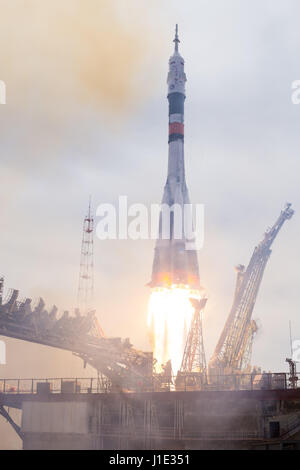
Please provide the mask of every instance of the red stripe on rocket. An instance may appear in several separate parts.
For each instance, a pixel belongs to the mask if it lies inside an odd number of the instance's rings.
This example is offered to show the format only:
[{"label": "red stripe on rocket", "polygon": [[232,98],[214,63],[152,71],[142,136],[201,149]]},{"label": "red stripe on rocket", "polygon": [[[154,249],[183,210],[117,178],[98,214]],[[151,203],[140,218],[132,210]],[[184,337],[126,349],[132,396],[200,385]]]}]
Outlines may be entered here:
[{"label": "red stripe on rocket", "polygon": [[184,135],[184,123],[174,122],[169,124],[169,135],[174,134],[180,134]]}]

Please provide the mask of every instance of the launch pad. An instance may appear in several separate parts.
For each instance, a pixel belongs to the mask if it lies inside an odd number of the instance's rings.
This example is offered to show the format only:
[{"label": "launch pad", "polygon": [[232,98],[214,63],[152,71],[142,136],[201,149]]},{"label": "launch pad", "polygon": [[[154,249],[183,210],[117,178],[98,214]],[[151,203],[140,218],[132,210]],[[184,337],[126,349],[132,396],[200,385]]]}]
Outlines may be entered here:
[{"label": "launch pad", "polygon": [[[19,300],[17,290],[12,290],[3,300],[3,279],[0,279],[0,335],[70,351],[97,371],[98,376],[90,379],[77,379],[11,380],[0,379],[0,413],[13,427],[22,440],[24,449],[249,449],[257,447],[284,446],[286,441],[300,437],[300,390],[293,361],[289,358],[290,373],[263,373],[251,365],[252,344],[258,328],[252,317],[253,310],[266,266],[271,254],[271,247],[285,221],[291,219],[294,213],[288,202],[273,225],[265,232],[263,240],[255,247],[248,266],[238,265],[233,303],[213,355],[207,365],[203,337],[202,319],[206,300],[200,281],[197,252],[186,248],[188,241],[183,234],[179,240],[175,235],[175,207],[191,204],[185,178],[184,153],[184,110],[186,78],[183,59],[179,52],[178,30],[176,27],[175,50],[169,61],[168,88],[169,116],[169,147],[168,172],[162,203],[170,208],[170,236],[167,240],[162,237],[162,216],[159,225],[159,235],[156,243],[152,273],[148,323],[152,336],[153,353],[136,350],[128,339],[106,338],[90,305],[93,289],[93,231],[94,221],[90,207],[84,222],[79,281],[79,298],[84,310],[75,309],[75,316],[66,311],[58,318],[56,306],[47,311],[42,299],[33,307],[30,299]],[[22,410],[22,422],[19,426],[9,414],[9,407]],[[182,229],[187,221],[181,219]]]},{"label": "launch pad", "polygon": [[[7,379],[5,392],[0,393],[0,412],[5,407],[22,409],[22,424],[17,432],[22,439],[24,449],[107,449],[111,450],[132,449],[246,449],[273,447],[294,446],[300,432],[300,389],[281,388],[260,390],[238,390],[150,391],[123,393],[110,392],[100,387],[96,377],[92,379],[51,379],[42,382],[33,380],[15,382]],[[280,378],[282,387],[289,382],[289,375],[282,373]],[[270,385],[274,377],[270,377]]]}]

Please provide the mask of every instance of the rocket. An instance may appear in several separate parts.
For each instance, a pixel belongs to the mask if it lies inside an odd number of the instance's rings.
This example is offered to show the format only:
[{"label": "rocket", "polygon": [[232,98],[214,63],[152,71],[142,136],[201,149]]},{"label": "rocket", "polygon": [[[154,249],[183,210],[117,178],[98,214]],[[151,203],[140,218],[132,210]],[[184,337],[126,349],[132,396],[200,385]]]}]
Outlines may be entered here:
[{"label": "rocket", "polygon": [[[174,54],[169,58],[169,71],[167,80],[169,109],[168,168],[167,180],[164,189],[159,221],[159,233],[156,242],[151,282],[148,284],[152,287],[188,286],[192,289],[199,289],[200,285],[197,253],[196,249],[188,249],[188,240],[186,236],[185,223],[187,216],[184,210],[184,205],[190,205],[190,201],[185,176],[184,151],[184,112],[186,75],[184,69],[184,60],[179,52],[178,26],[176,26]],[[169,209],[169,220],[167,237],[164,229],[165,215],[168,211],[163,211],[163,207]],[[181,219],[177,214],[176,207],[181,209]]]}]

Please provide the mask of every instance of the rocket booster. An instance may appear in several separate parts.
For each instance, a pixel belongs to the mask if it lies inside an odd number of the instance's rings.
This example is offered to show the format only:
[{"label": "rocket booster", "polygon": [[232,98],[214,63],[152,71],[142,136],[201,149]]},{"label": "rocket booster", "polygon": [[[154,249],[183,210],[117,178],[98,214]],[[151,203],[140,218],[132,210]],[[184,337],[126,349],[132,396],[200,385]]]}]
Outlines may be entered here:
[{"label": "rocket booster", "polygon": [[[174,52],[169,61],[169,70],[167,82],[168,86],[169,118],[169,138],[168,173],[162,201],[162,208],[160,215],[159,230],[159,235],[156,243],[151,282],[150,287],[169,287],[173,285],[184,285],[198,290],[200,286],[197,252],[187,248],[188,241],[185,235],[185,216],[184,206],[190,204],[189,196],[185,178],[184,151],[184,112],[186,76],[184,70],[184,60],[179,53],[178,27],[176,25],[176,32],[174,41],[175,45]],[[164,230],[167,212],[169,215],[169,234],[167,238]],[[181,207],[181,218],[176,210]],[[181,224],[180,229],[178,232],[178,223]],[[162,210],[167,207],[169,211]]]}]

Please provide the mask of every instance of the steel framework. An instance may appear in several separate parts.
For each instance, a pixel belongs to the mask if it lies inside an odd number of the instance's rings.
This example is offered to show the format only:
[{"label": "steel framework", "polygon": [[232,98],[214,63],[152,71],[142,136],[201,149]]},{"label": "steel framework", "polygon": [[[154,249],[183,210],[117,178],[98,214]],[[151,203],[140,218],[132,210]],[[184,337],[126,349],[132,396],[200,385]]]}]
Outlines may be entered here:
[{"label": "steel framework", "polygon": [[237,266],[237,279],[233,305],[212,357],[209,362],[209,371],[210,375],[220,374],[244,371],[250,368],[252,342],[257,329],[257,325],[251,318],[257,296],[267,262],[271,253],[271,246],[285,221],[289,219],[293,216],[294,212],[291,208],[291,204],[286,204],[285,208],[280,214],[274,225],[265,232],[264,238],[255,249],[247,268],[241,265]]},{"label": "steel framework", "polygon": [[91,210],[91,198],[89,202],[88,213],[84,219],[81,252],[80,266],[77,301],[79,309],[85,314],[93,308],[94,284],[94,278],[93,243],[94,219]]},{"label": "steel framework", "polygon": [[6,300],[0,307],[0,336],[5,336],[71,351],[76,355],[92,366],[99,372],[109,378],[115,387],[130,388],[130,381],[151,376],[153,371],[153,357],[152,353],[143,352],[133,348],[128,339],[114,338],[107,338],[99,336],[99,332],[95,326],[95,312],[91,311],[87,315],[83,315],[77,310],[75,316],[70,315],[67,310],[57,319],[57,309],[55,305],[51,310],[47,311],[43,299],[40,300],[34,309],[31,305],[31,299],[18,301],[18,290],[10,290]]},{"label": "steel framework", "polygon": [[[56,305],[49,311],[45,310],[45,302],[41,299],[33,309],[30,299],[18,300],[18,290],[11,290],[5,301],[0,302],[0,335],[59,348],[71,351],[109,379],[116,388],[131,389],[133,383],[140,381],[140,386],[145,387],[153,378],[153,354],[134,349],[128,339],[114,338],[104,338],[95,326],[95,311],[90,311],[84,316],[76,309],[76,315],[72,316],[66,311],[58,318]],[[246,372],[250,363],[252,342],[257,329],[256,323],[251,318],[255,302],[266,264],[271,253],[271,246],[284,222],[292,217],[294,212],[289,203],[282,212],[273,227],[266,232],[264,239],[255,249],[247,269],[239,265],[234,301],[232,308],[212,358],[209,363],[209,373],[214,376]],[[203,374],[206,369],[206,363],[203,344],[201,312],[207,299],[194,301],[195,313],[186,346],[180,374],[181,378],[195,376],[197,384],[204,385]],[[3,292],[3,282],[1,278],[0,287]]]},{"label": "steel framework", "polygon": [[180,371],[182,373],[198,373],[206,375],[206,359],[203,338],[203,330],[202,323],[203,311],[207,301],[207,299],[202,299],[199,301],[195,299],[190,299],[191,302],[195,310],[190,329],[188,334],[181,366]]}]

